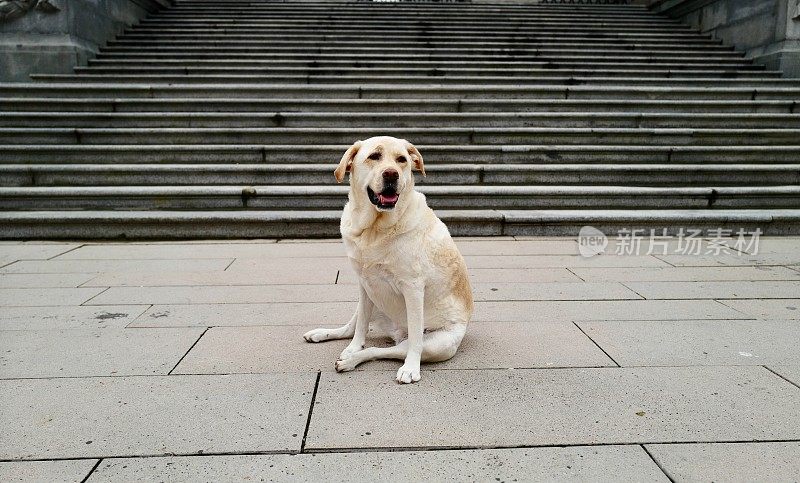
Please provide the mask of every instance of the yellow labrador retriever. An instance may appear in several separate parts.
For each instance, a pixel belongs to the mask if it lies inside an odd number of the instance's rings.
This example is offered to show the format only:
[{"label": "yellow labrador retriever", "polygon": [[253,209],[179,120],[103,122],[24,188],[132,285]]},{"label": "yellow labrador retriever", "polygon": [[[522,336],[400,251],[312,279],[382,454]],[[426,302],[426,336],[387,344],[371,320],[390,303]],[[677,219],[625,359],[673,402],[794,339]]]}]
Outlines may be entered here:
[{"label": "yellow labrador retriever", "polygon": [[[343,181],[346,171],[350,173],[349,200],[344,209],[340,227],[347,254],[359,278],[360,293],[357,311],[345,326],[335,329],[317,329],[307,332],[303,337],[309,342],[353,338],[336,363],[336,371],[350,371],[363,362],[378,359],[399,359],[405,361],[396,374],[399,383],[412,383],[420,380],[420,363],[444,361],[453,357],[464,335],[473,310],[473,300],[465,263],[445,225],[427,205],[425,196],[415,190],[412,167],[425,175],[423,157],[409,141],[388,137],[374,137],[356,143],[346,151],[334,173],[338,182]],[[390,347],[364,347],[370,323],[387,330],[397,345]]]}]

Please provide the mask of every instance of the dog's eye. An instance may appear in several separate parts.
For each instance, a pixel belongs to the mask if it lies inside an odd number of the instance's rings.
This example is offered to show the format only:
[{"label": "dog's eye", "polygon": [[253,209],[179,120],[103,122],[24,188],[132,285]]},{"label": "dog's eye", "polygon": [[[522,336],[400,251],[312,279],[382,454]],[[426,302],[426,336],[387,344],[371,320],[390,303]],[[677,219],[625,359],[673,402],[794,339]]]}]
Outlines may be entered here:
[{"label": "dog's eye", "polygon": [[397,162],[402,164],[407,162],[407,159],[404,157],[402,156],[397,158]]},{"label": "dog's eye", "polygon": [[374,152],[368,156],[368,159],[373,160],[380,160],[381,156],[381,153],[377,152]]}]

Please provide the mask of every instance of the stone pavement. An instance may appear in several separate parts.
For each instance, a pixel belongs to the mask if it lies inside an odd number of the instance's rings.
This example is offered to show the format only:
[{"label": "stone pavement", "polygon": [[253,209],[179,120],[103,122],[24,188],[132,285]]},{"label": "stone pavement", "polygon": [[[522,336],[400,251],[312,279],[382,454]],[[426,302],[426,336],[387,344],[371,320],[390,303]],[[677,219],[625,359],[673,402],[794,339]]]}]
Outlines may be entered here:
[{"label": "stone pavement", "polygon": [[604,255],[582,258],[575,238],[459,239],[471,270],[477,314],[458,355],[449,362],[424,367],[422,382],[407,387],[393,382],[398,362],[372,362],[347,375],[334,373],[333,363],[346,341],[309,345],[300,337],[309,327],[342,325],[355,309],[356,289],[339,241],[288,241],[101,243],[7,242],[0,249],[0,481],[162,481],[291,480],[362,481],[443,480],[798,481],[800,469],[800,238],[762,238],[757,255],[720,247],[726,240],[704,240],[701,255],[682,254],[674,241],[665,254],[616,255],[614,239]]}]

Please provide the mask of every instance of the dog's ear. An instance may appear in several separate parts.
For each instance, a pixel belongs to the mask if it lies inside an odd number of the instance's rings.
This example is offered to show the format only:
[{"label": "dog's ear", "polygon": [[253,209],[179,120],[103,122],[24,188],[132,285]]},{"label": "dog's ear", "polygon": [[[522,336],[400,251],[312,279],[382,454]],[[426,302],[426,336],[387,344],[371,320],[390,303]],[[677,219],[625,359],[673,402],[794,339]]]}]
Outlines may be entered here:
[{"label": "dog's ear", "polygon": [[406,142],[406,148],[410,155],[414,164],[414,167],[421,172],[422,176],[425,177],[426,175],[424,165],[423,157],[415,146],[409,142]]},{"label": "dog's ear", "polygon": [[345,152],[334,172],[334,175],[338,183],[342,183],[346,172],[350,172],[354,159],[362,145],[362,141],[357,141]]}]

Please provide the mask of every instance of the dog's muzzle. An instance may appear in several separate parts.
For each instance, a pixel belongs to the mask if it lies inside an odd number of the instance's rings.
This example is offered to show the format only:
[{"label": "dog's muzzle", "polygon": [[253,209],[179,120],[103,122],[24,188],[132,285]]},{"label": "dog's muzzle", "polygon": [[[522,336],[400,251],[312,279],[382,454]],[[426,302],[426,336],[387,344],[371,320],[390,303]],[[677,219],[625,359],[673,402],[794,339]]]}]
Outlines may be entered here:
[{"label": "dog's muzzle", "polygon": [[393,209],[399,200],[399,195],[397,192],[395,187],[385,187],[381,192],[376,194],[369,186],[367,189],[367,193],[370,200],[374,205],[381,209]]}]

